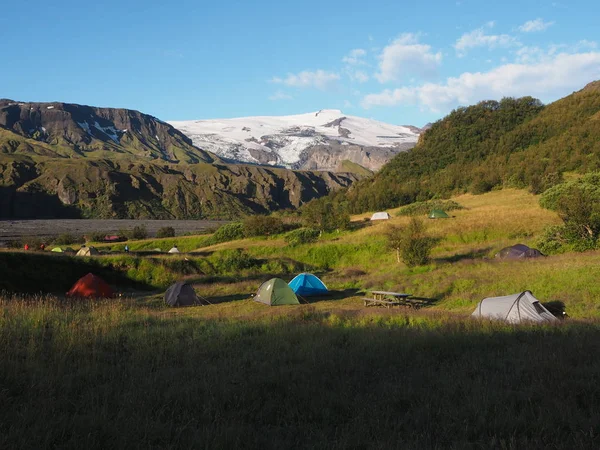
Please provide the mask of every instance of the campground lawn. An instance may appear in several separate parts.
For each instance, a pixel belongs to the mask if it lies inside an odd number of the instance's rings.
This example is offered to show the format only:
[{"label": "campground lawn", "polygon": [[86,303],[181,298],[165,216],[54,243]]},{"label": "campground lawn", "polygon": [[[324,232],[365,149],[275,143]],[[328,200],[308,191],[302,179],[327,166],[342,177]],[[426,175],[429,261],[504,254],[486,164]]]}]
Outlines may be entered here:
[{"label": "campground lawn", "polygon": [[[129,245],[140,253],[122,254],[120,244],[99,247],[113,252],[93,259],[43,253],[0,251],[0,288],[28,295],[0,294],[0,448],[366,448],[507,448],[596,448],[600,437],[600,390],[598,386],[600,339],[600,252],[568,253],[529,261],[505,262],[493,259],[500,248],[518,243],[534,246],[544,227],[561,222],[554,213],[539,208],[536,196],[517,190],[501,190],[478,196],[464,195],[453,199],[466,208],[450,213],[454,218],[428,221],[429,232],[441,238],[430,264],[410,269],[396,262],[394,252],[387,249],[384,234],[388,224],[404,224],[410,219],[393,215],[387,223],[370,224],[355,216],[355,230],[323,235],[317,243],[288,247],[282,236],[246,239],[206,247],[206,236],[142,241]],[[542,302],[561,301],[570,317],[552,326],[510,325],[468,318],[481,298],[519,292],[529,288]],[[301,270],[317,273],[334,293],[296,305],[269,307],[250,298],[262,281],[277,275],[288,281]],[[93,270],[125,294],[114,300],[67,300],[62,296],[79,277]],[[432,302],[421,310],[365,308],[360,298],[366,288],[409,292]],[[167,308],[162,299],[166,286],[182,277],[191,283],[208,304],[187,308]],[[176,243],[188,252],[180,255],[143,253],[149,248],[166,250]]]}]

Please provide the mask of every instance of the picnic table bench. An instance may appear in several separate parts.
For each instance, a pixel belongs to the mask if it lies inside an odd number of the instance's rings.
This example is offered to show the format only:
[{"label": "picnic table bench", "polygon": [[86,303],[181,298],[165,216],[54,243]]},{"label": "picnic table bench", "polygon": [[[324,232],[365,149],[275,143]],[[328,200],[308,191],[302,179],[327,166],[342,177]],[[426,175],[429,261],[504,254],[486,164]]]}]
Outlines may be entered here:
[{"label": "picnic table bench", "polygon": [[412,298],[412,294],[402,293],[387,291],[370,291],[372,297],[363,297],[364,304],[366,307],[371,306],[385,306],[388,308],[395,306],[405,306],[413,308],[419,308],[427,303],[425,299]]}]

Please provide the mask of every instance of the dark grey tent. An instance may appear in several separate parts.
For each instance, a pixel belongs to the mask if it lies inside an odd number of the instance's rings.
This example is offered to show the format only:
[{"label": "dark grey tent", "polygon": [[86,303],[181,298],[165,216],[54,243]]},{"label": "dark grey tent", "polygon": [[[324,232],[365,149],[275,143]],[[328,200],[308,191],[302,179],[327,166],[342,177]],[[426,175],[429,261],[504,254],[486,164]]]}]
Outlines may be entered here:
[{"label": "dark grey tent", "polygon": [[199,305],[201,304],[197,296],[193,287],[185,282],[177,282],[170,287],[166,292],[164,298],[166,303],[171,306],[180,306]]},{"label": "dark grey tent", "polygon": [[495,258],[512,260],[516,259],[535,258],[539,257],[544,256],[539,250],[531,248],[523,244],[517,244],[512,246],[504,248],[494,256],[497,257]]}]

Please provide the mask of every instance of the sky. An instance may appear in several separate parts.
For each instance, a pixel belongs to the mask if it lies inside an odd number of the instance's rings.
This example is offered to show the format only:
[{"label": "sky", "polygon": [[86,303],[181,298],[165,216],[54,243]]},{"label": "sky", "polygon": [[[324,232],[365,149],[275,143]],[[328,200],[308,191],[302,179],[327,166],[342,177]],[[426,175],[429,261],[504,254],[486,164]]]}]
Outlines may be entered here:
[{"label": "sky", "polygon": [[0,97],[23,101],[55,101],[135,109],[167,121],[269,115],[299,114],[325,109],[340,109],[346,114],[371,118],[389,123],[421,126],[442,118],[453,109],[483,100],[530,95],[549,103],[584,87],[589,82],[600,78],[600,4],[597,0],[521,1],[460,0],[423,2],[334,0],[272,1],[206,1],[105,0],[99,3],[68,0],[7,0],[1,8],[0,21]]}]

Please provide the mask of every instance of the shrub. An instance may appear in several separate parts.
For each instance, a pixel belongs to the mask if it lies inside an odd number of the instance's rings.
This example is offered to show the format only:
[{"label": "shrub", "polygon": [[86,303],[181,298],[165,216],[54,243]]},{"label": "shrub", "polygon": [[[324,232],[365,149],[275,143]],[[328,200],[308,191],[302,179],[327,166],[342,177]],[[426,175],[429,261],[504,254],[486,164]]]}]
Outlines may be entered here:
[{"label": "shrub", "polygon": [[244,225],[240,222],[236,222],[232,223],[226,224],[218,228],[211,238],[211,243],[216,243],[227,242],[244,238]]},{"label": "shrub", "polygon": [[388,246],[396,251],[398,263],[401,259],[409,267],[427,264],[430,259],[430,255],[431,251],[438,241],[438,239],[426,235],[426,228],[423,221],[414,217],[406,227],[394,226],[389,227],[386,233],[388,241]]},{"label": "shrub", "polygon": [[54,245],[69,245],[86,242],[85,241],[82,236],[75,236],[69,233],[64,233],[55,238],[53,242]]},{"label": "shrub", "polygon": [[317,241],[320,234],[319,230],[311,228],[301,228],[287,233],[284,238],[288,245],[293,246],[304,244],[313,243]]},{"label": "shrub", "polygon": [[283,222],[280,218],[269,216],[262,216],[258,215],[256,216],[252,216],[245,218],[243,222],[244,234],[246,237],[261,236],[269,236],[279,234],[285,231],[285,227]]},{"label": "shrub", "polygon": [[148,238],[148,233],[146,228],[144,224],[139,226],[135,226],[132,231],[130,235],[131,239],[135,239],[139,240]]},{"label": "shrub", "polygon": [[173,227],[167,226],[169,227],[161,227],[157,232],[157,238],[162,238],[175,237],[175,231]]},{"label": "shrub", "polygon": [[247,253],[239,249],[234,249],[232,250],[226,250],[215,255],[210,259],[218,274],[219,273],[229,273],[238,272],[241,270],[248,269],[254,267],[258,264],[258,261]]},{"label": "shrub", "polygon": [[325,197],[313,200],[307,204],[302,209],[302,221],[305,226],[318,229],[322,231],[333,231],[337,229],[347,229],[350,223],[350,217],[345,204],[335,202],[330,199]]},{"label": "shrub", "polygon": [[431,201],[416,202],[403,207],[398,211],[397,216],[404,216],[427,215],[434,209],[440,209],[447,212],[451,211],[464,209],[464,207],[455,201],[449,200],[429,200]]},{"label": "shrub", "polygon": [[547,240],[547,244],[552,249],[552,241],[561,241],[572,246],[573,250],[582,251],[595,248],[599,239],[600,233],[600,173],[591,173],[578,180],[556,185],[545,192],[540,199],[540,206],[557,211],[564,224],[562,228],[554,230],[554,239]]},{"label": "shrub", "polygon": [[95,231],[90,233],[86,236],[88,241],[96,242],[100,242],[104,241],[106,234],[105,232]]}]

